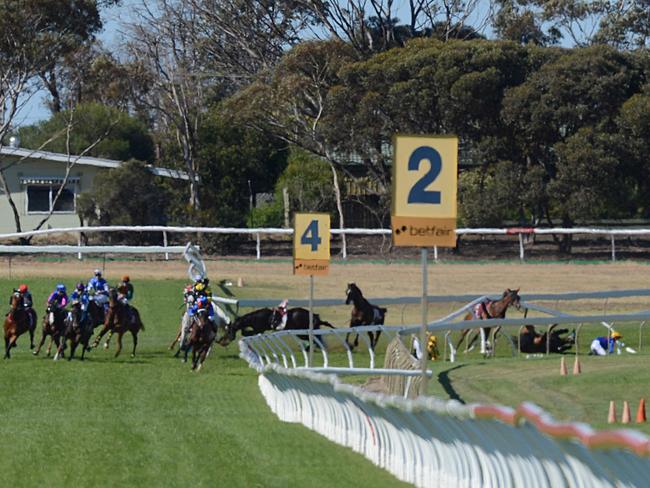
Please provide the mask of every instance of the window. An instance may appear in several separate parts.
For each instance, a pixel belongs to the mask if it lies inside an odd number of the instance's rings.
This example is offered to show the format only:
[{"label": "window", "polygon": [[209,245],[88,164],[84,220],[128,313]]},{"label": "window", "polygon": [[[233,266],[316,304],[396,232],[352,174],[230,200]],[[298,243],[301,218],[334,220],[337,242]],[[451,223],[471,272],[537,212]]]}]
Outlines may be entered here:
[{"label": "window", "polygon": [[[50,211],[60,185],[43,184],[41,185],[28,185],[26,189],[27,197],[27,213],[45,213]],[[75,213],[75,193],[73,187],[67,186],[62,191],[58,199],[54,205],[54,212],[61,213]]]}]

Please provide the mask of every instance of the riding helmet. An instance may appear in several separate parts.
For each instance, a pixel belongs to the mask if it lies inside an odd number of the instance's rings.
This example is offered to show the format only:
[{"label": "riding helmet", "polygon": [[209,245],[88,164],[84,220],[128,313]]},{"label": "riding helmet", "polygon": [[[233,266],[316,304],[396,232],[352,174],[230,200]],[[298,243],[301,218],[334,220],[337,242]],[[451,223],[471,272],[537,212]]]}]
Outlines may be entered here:
[{"label": "riding helmet", "polygon": [[94,276],[102,276],[102,273],[100,269],[95,269],[94,272]]},{"label": "riding helmet", "polygon": [[18,289],[18,290],[20,293],[24,293],[28,291],[28,286],[25,284],[21,284]]},{"label": "riding helmet", "polygon": [[128,282],[130,281],[130,277],[128,275],[124,275],[122,278],[123,283],[124,282]]},{"label": "riding helmet", "polygon": [[64,284],[57,284],[56,289],[58,291],[66,293],[66,288]]},{"label": "riding helmet", "polygon": [[83,282],[78,282],[76,286],[76,289],[81,291],[85,290],[85,286]]}]

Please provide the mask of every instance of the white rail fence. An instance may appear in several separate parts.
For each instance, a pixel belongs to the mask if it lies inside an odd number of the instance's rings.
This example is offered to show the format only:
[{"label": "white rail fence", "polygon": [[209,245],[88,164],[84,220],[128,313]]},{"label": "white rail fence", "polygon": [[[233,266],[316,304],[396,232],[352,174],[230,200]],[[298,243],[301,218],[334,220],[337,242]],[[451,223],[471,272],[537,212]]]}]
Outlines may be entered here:
[{"label": "white rail fence", "polygon": [[[167,245],[169,234],[210,234],[254,236],[256,241],[256,258],[261,259],[262,236],[293,236],[293,229],[275,228],[246,228],[212,227],[146,226],[96,226],[94,227],[75,227],[46,229],[16,233],[0,234],[0,240],[26,238],[37,236],[72,233],[78,235],[78,249],[73,246],[62,247],[60,251],[41,251],[42,246],[27,246],[28,249],[18,246],[4,246],[0,252],[5,253],[35,253],[44,252],[77,253],[81,260],[83,252],[103,252],[93,251],[91,247],[82,246],[81,234],[104,232],[158,232],[162,233],[163,248],[170,248],[164,251],[168,260],[168,253],[177,252]],[[519,257],[522,262],[525,258],[525,249],[524,236],[534,234],[540,235],[551,234],[595,235],[610,237],[611,245],[611,260],[616,261],[616,245],[615,241],[617,237],[650,236],[650,229],[569,228],[535,228],[515,227],[502,229],[496,228],[461,228],[456,230],[456,235],[517,235],[519,243]],[[347,229],[331,229],[332,235],[391,235],[391,229],[372,229],[351,228]],[[112,246],[114,250],[106,252],[121,253],[160,253],[159,246],[138,246],[140,251],[128,251],[117,246]],[[344,245],[341,251],[343,259],[347,258],[347,249]],[[434,259],[438,260],[438,249],[434,247]]]},{"label": "white rail fence", "polygon": [[[357,367],[345,345],[349,367],[330,367],[326,348],[321,349],[323,366],[308,368],[308,357],[299,337],[306,331],[284,331],[266,335],[243,338],[239,344],[242,357],[259,372],[259,388],[271,409],[282,421],[300,423],[339,444],[352,448],[400,479],[419,486],[499,487],[577,487],[646,486],[650,475],[650,438],[633,430],[597,431],[582,423],[556,423],[548,414],[532,404],[524,403],[515,409],[496,405],[464,404],[427,397],[414,400],[372,392],[342,382],[338,377],[351,374],[414,375],[414,371],[386,370],[376,367],[371,353],[369,367]],[[650,319],[650,312],[601,316],[543,317],[492,321],[496,324],[515,328],[529,323],[543,325],[551,321],[566,323],[603,323],[615,320],[624,322]],[[396,334],[407,336],[420,330],[417,326],[407,327],[370,326],[363,328],[314,331],[320,346],[338,343],[344,343],[344,334],[380,330],[393,338]],[[448,317],[429,324],[431,332],[477,325],[449,321]],[[295,357],[296,344],[301,352]]]},{"label": "white rail fence", "polygon": [[[283,421],[300,423],[333,441],[353,449],[402,480],[421,486],[506,487],[555,487],[646,486],[650,475],[650,439],[641,433],[630,430],[597,431],[584,424],[555,422],[548,414],[532,404],[524,403],[514,409],[497,405],[464,404],[427,397],[414,400],[373,392],[342,382],[339,377],[347,375],[396,375],[411,377],[420,373],[409,370],[389,370],[378,367],[366,336],[367,331],[382,331],[389,341],[398,335],[409,345],[410,336],[419,332],[419,325],[371,326],[350,329],[322,329],[314,332],[320,353],[312,365],[301,337],[307,331],[284,331],[244,338],[239,343],[242,358],[259,372],[259,387],[271,410]],[[572,323],[580,327],[584,324],[600,324],[609,329],[614,324],[640,322],[643,326],[650,318],[650,311],[596,315],[571,315],[536,304],[532,301],[603,300],[605,311],[609,300],[650,296],[650,290],[617,290],[558,294],[533,294],[522,296],[522,306],[547,316],[482,321],[481,325],[498,325],[517,331],[524,323],[539,326]],[[428,330],[439,333],[477,326],[475,321],[453,321],[486,296],[460,295],[431,297],[435,302],[467,300],[465,305],[444,317],[429,323]],[[359,333],[368,355],[352,353],[346,341],[347,333]],[[345,353],[344,366],[338,366],[327,351],[341,344]],[[412,303],[416,296],[373,300],[385,303]],[[333,300],[322,300],[323,304],[334,305]]]}]

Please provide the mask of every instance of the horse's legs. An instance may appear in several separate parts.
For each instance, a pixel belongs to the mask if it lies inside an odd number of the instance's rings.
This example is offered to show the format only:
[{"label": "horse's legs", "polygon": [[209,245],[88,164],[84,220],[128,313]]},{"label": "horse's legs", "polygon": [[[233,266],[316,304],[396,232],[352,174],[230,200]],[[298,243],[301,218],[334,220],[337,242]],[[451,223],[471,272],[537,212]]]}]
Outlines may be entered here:
[{"label": "horse's legs", "polygon": [[348,333],[347,332],[345,341],[349,348],[352,349],[353,349],[353,347],[350,343],[349,345],[349,337],[351,334],[352,333]]},{"label": "horse's legs", "polygon": [[10,347],[11,341],[10,343],[10,338],[6,337],[5,338],[5,354],[4,359],[6,359],[10,358],[10,353],[11,345]]},{"label": "horse's legs", "polygon": [[78,344],[79,344],[80,340],[79,336],[75,336],[71,341],[70,351],[69,355],[68,360],[71,361],[73,357]]},{"label": "horse's legs", "polygon": [[118,331],[117,344],[115,356],[116,357],[120,354],[122,347],[122,339],[123,333],[121,330],[119,333]]},{"label": "horse's legs", "polygon": [[[456,345],[455,349],[458,350],[459,350],[462,343],[465,339],[470,330],[471,329],[464,329],[462,330],[461,331],[461,336]],[[470,345],[468,344],[467,348],[469,349]]]},{"label": "horse's legs", "polygon": [[[169,347],[170,350],[173,350],[175,346],[179,341],[181,337],[182,331],[183,330],[179,331],[177,335]],[[182,330],[182,325],[181,328]]]},{"label": "horse's legs", "polygon": [[114,332],[111,328],[108,333],[108,336],[104,344],[104,349],[108,349],[109,347],[111,338]]},{"label": "horse's legs", "polygon": [[133,339],[133,349],[131,357],[135,357],[135,353],[137,345],[138,340],[137,337],[138,332],[136,331],[131,330],[131,332]]},{"label": "horse's legs", "polygon": [[[30,349],[34,349],[34,327],[29,326],[31,327],[29,328],[30,340]],[[30,319],[31,321],[31,318]]]},{"label": "horse's legs", "polygon": [[46,339],[46,334],[44,330],[42,336],[42,337],[37,347],[36,346],[36,350],[33,351],[33,355],[38,355]]},{"label": "horse's legs", "polygon": [[54,337],[51,333],[50,335],[49,342],[46,352],[47,357],[50,357],[51,353],[52,346],[54,341]]}]

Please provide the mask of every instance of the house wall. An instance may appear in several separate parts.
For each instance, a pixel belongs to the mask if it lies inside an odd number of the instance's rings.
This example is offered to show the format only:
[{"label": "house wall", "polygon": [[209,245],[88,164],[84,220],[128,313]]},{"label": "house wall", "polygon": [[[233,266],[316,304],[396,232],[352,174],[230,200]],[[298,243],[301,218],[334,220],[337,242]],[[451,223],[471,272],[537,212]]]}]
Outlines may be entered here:
[{"label": "house wall", "polygon": [[[27,209],[26,187],[21,184],[20,179],[26,177],[58,177],[63,178],[65,174],[65,163],[54,161],[32,160],[28,159],[6,170],[5,172],[11,195],[18,209],[23,231],[32,230],[41,221],[45,214],[28,214]],[[79,182],[76,186],[75,192],[77,196],[81,193],[92,190],[94,177],[101,171],[107,171],[107,168],[83,165],[77,165],[71,170],[70,177],[79,177]],[[0,233],[9,233],[17,231],[13,213],[6,196],[0,190]],[[54,227],[73,227],[81,225],[76,213],[54,213],[43,228]],[[6,164],[10,161],[3,159],[3,163]]]}]

